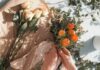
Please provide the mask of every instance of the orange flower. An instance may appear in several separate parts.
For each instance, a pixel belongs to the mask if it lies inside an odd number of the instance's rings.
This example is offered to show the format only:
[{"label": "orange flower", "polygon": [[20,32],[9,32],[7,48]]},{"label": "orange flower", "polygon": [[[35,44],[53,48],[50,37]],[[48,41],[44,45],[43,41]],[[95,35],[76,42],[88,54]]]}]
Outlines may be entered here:
[{"label": "orange flower", "polygon": [[71,29],[72,30],[68,30],[68,34],[70,35],[74,35],[75,33],[75,31]]},{"label": "orange flower", "polygon": [[70,40],[66,38],[62,40],[61,39],[61,44],[63,47],[67,47],[70,43]]},{"label": "orange flower", "polygon": [[72,35],[71,39],[75,42],[79,41],[78,40],[78,36],[75,34],[73,35]]},{"label": "orange flower", "polygon": [[67,26],[68,29],[72,29],[76,26],[72,23],[69,23]]},{"label": "orange flower", "polygon": [[58,35],[60,36],[64,36],[65,34],[65,30],[61,29],[60,31],[59,29]]}]

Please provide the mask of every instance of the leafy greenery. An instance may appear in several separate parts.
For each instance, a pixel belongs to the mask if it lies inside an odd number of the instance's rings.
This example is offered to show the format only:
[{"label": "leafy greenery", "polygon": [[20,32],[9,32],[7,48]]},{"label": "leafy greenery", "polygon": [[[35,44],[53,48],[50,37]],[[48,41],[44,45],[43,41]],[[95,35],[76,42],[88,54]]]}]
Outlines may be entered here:
[{"label": "leafy greenery", "polygon": [[[74,18],[69,16],[69,14],[68,16],[69,12],[61,11],[60,9],[56,8],[52,8],[50,9],[54,11],[53,14],[54,12],[54,17],[52,17],[51,22],[52,22],[51,31],[53,34],[56,41],[55,40],[56,44],[59,39],[58,36],[58,32],[60,29],[64,29],[64,30],[68,31],[67,25],[71,23],[73,23],[75,26],[73,30],[76,31],[80,30],[80,22],[75,20]],[[76,32],[78,33],[76,34],[80,36],[82,32],[82,31],[78,32]],[[69,34],[66,34],[68,35],[64,36],[65,37],[67,37],[65,36],[69,37]],[[73,43],[72,40],[71,43]],[[67,33],[67,32],[66,31],[66,33]],[[61,38],[62,38],[62,37],[61,36]]]},{"label": "leafy greenery", "polygon": [[7,66],[9,66],[10,65],[9,60],[8,60],[5,58],[0,58],[0,70],[6,70]]}]

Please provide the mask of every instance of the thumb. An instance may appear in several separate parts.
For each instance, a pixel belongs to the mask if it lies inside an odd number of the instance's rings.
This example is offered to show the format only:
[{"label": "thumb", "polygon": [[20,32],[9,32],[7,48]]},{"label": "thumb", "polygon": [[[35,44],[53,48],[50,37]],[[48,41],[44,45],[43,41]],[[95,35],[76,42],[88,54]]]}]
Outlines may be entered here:
[{"label": "thumb", "polygon": [[62,48],[62,50],[64,53],[65,54],[69,56],[71,56],[70,52],[68,52],[70,51],[65,48]]},{"label": "thumb", "polygon": [[62,60],[66,59],[64,58],[68,56],[66,55],[65,54],[60,48],[58,51],[58,53]]},{"label": "thumb", "polygon": [[58,52],[59,56],[60,55],[62,62],[62,63],[65,67],[67,70],[76,70],[76,66],[75,65],[72,61],[71,55],[70,55],[69,51],[63,48],[64,49],[59,49]]}]

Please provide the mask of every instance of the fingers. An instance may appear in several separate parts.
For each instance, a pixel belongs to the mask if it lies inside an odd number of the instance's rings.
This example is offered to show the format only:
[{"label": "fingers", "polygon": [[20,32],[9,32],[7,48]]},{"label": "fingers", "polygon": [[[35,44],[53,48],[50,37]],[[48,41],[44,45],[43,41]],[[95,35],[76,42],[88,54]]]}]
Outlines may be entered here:
[{"label": "fingers", "polygon": [[72,59],[70,53],[67,49],[63,48],[64,49],[59,49],[58,54],[60,55],[62,62],[62,63],[65,67],[67,70],[76,70],[76,66],[75,65],[73,61],[72,63]]},{"label": "fingers", "polygon": [[64,52],[60,49],[58,51],[59,56],[60,54],[61,59],[63,59],[64,61],[65,56]]},{"label": "fingers", "polygon": [[64,54],[64,52],[60,49],[58,52],[59,56],[60,55],[62,63],[64,66],[66,70],[68,70],[69,67],[68,64],[69,66],[68,61],[69,61],[68,56]]},{"label": "fingers", "polygon": [[60,58],[66,58],[64,57],[68,58],[66,57],[70,58],[71,55],[69,51],[65,48],[62,48],[58,50],[58,54],[62,57]]},{"label": "fingers", "polygon": [[70,56],[70,52],[65,48],[62,48],[62,50],[64,53],[65,54],[69,56]]}]

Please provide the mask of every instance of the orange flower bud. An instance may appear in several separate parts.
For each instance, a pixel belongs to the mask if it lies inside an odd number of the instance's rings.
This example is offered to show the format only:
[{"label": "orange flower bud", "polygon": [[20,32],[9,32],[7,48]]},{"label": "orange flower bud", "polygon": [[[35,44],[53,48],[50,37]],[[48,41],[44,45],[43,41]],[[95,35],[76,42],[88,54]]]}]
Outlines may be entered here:
[{"label": "orange flower bud", "polygon": [[70,43],[70,40],[66,38],[62,40],[61,39],[61,44],[63,47],[67,47]]},{"label": "orange flower bud", "polygon": [[79,41],[78,40],[78,36],[75,34],[73,35],[72,35],[71,39],[75,42]]},{"label": "orange flower bud", "polygon": [[68,30],[68,34],[70,35],[74,35],[75,33],[75,31],[71,29],[72,30]]},{"label": "orange flower bud", "polygon": [[76,26],[72,23],[69,23],[67,26],[68,29],[72,29]]},{"label": "orange flower bud", "polygon": [[60,31],[59,29],[58,36],[64,36],[65,34],[65,30],[61,29]]}]

